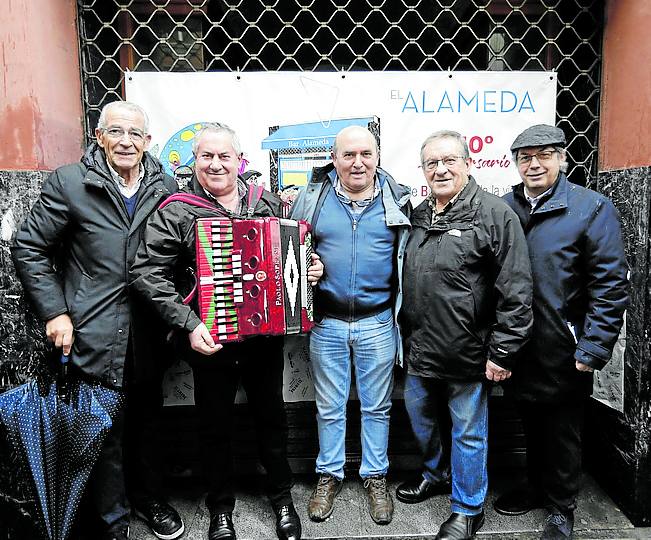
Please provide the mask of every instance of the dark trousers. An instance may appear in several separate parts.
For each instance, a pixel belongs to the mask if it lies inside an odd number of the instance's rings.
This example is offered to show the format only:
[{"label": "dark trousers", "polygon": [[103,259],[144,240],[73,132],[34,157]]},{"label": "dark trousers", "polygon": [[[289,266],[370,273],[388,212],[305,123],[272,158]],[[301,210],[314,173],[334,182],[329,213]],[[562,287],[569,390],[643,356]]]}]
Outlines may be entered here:
[{"label": "dark trousers", "polygon": [[203,453],[204,466],[210,489],[205,503],[211,513],[232,512],[235,502],[233,483],[233,463],[231,443],[235,394],[241,381],[247,396],[248,408],[254,420],[259,456],[267,474],[266,479],[267,494],[274,507],[291,503],[291,472],[287,459],[287,422],[282,394],[283,370],[282,338],[254,338],[243,342],[229,345],[201,364],[193,366],[195,402],[200,421],[199,435]]},{"label": "dark trousers", "polygon": [[163,405],[162,386],[162,372],[158,376],[144,381],[132,382],[127,385],[127,400],[125,412],[125,425],[123,442],[124,454],[124,470],[127,496],[132,505],[138,507],[143,500],[154,497],[158,499],[163,498],[161,494],[163,489],[162,474],[162,463],[158,431],[161,427],[160,420]]},{"label": "dark trousers", "polygon": [[87,533],[94,534],[100,533],[107,528],[121,522],[128,523],[130,510],[125,489],[123,463],[123,438],[125,419],[125,411],[124,406],[113,421],[113,425],[104,442],[98,459],[91,473],[86,492],[86,510],[90,511],[90,515],[84,513],[83,506],[80,512],[80,517],[86,522],[84,528]]},{"label": "dark trousers", "polygon": [[582,464],[582,431],[584,418],[585,400],[555,404],[546,404],[518,403],[526,438],[528,479],[531,487],[545,495],[549,504],[564,512],[573,511],[576,507],[576,502],[580,488]]},{"label": "dark trousers", "polygon": [[[124,404],[103,444],[102,450],[89,479],[87,490],[86,510],[95,516],[82,528],[94,530],[106,528],[121,522],[125,523],[129,521],[130,504],[138,506],[139,502],[148,497],[161,498],[162,480],[160,453],[157,443],[157,430],[163,402],[162,391],[162,372],[156,376],[143,381],[135,381],[131,379],[132,369],[130,346],[125,371]],[[100,523],[93,524],[93,520]]]}]

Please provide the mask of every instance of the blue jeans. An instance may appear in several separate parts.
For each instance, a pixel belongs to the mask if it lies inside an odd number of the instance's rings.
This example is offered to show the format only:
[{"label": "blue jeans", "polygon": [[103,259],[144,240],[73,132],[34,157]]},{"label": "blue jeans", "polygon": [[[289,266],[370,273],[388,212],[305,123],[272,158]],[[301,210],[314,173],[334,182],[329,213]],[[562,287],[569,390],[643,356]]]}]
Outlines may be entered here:
[{"label": "blue jeans", "polygon": [[389,466],[387,451],[394,365],[397,343],[392,311],[388,309],[380,314],[352,322],[326,317],[313,328],[310,339],[310,355],[314,379],[320,451],[316,463],[316,473],[327,474],[339,479],[344,478],[346,421],[346,409],[351,383],[351,365],[354,366],[357,391],[361,410],[362,459],[359,473],[362,478],[386,474]]},{"label": "blue jeans", "polygon": [[451,507],[452,512],[468,515],[474,515],[481,512],[487,491],[487,473],[486,469],[488,428],[487,419],[487,392],[482,382],[456,382],[412,375],[408,374],[405,381],[405,405],[409,415],[414,434],[424,457],[424,477],[431,482],[441,481],[447,476],[446,465],[442,461],[441,437],[437,419],[436,392],[445,392],[452,423],[451,468],[452,484]]}]

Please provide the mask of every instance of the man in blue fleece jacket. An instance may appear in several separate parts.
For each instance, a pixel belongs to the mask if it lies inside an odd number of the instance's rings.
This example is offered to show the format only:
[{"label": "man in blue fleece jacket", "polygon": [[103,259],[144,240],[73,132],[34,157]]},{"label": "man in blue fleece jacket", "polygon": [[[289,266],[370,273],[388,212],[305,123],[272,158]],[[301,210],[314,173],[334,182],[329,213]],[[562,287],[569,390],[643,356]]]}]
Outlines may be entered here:
[{"label": "man in blue fleece jacket", "polygon": [[371,517],[377,524],[389,524],[393,515],[393,501],[387,489],[386,476],[389,465],[387,451],[394,362],[401,362],[402,351],[396,317],[402,300],[402,259],[409,231],[410,191],[377,166],[379,159],[377,143],[372,133],[360,126],[349,126],[338,133],[332,151],[332,164],[314,170],[308,186],[301,192],[292,209],[292,219],[305,219],[312,224],[316,247],[326,271],[315,290],[314,307],[317,321],[310,338],[310,356],[314,378],[320,451],[315,465],[319,480],[308,504],[308,516],[314,521],[322,521],[330,516],[344,476],[346,420],[346,408],[351,382],[351,366],[355,371],[356,388],[360,402],[362,429],[362,457],[359,473],[367,490]]}]

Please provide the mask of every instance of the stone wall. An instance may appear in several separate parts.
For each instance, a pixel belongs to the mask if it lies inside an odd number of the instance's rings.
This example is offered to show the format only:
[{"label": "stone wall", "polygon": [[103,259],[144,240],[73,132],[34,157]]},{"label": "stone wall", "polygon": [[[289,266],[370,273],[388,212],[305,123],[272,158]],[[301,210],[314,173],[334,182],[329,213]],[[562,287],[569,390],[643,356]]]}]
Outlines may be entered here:
[{"label": "stone wall", "polygon": [[611,197],[621,216],[626,253],[631,272],[630,303],[627,313],[627,335],[624,368],[624,412],[620,413],[596,402],[591,403],[587,421],[585,452],[588,466],[595,478],[606,487],[609,494],[633,522],[637,526],[651,524],[651,507],[648,503],[651,495],[651,384],[650,369],[651,353],[650,336],[651,282],[649,274],[649,238],[651,230],[651,167],[602,172],[591,187]]},{"label": "stone wall", "polygon": [[[35,373],[42,363],[47,346],[41,322],[35,318],[25,303],[21,286],[15,274],[9,250],[14,233],[40,192],[40,186],[47,173],[36,171],[0,171],[0,375],[0,392],[21,383]],[[33,503],[20,468],[0,426],[0,525],[0,540],[36,538],[33,528],[34,516]]]}]

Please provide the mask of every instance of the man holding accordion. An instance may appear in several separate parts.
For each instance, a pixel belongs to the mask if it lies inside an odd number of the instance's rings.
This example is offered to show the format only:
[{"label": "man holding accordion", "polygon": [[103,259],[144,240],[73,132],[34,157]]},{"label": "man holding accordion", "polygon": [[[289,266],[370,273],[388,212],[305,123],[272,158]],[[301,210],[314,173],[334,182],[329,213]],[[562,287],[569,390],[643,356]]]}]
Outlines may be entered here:
[{"label": "man holding accordion", "polygon": [[[195,228],[197,219],[219,216],[227,219],[281,216],[282,203],[279,197],[265,190],[254,191],[238,176],[242,155],[239,141],[233,129],[221,124],[206,124],[194,139],[195,171],[188,199],[168,202],[149,220],[144,238],[131,271],[131,287],[157,310],[160,315],[176,332],[176,337],[184,351],[183,357],[193,368],[195,401],[200,419],[200,434],[209,488],[206,504],[210,513],[209,540],[236,539],[232,516],[235,502],[232,477],[231,430],[235,396],[239,383],[243,385],[254,420],[260,457],[267,474],[267,492],[276,516],[276,530],[279,538],[298,540],[301,536],[301,523],[292,502],[291,491],[292,477],[286,454],[287,424],[282,393],[284,357],[282,336],[256,336],[232,343],[219,344],[197,314],[192,302],[184,303],[179,291],[186,292],[182,283],[188,279],[188,268],[196,269]],[[323,265],[314,254],[308,272],[308,281],[316,284],[323,271]]]}]

